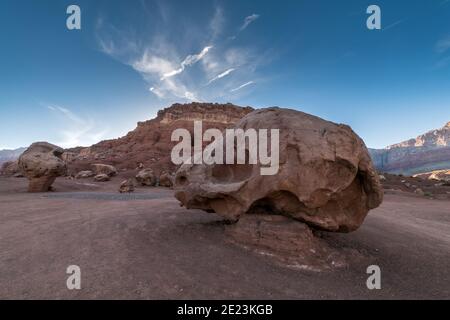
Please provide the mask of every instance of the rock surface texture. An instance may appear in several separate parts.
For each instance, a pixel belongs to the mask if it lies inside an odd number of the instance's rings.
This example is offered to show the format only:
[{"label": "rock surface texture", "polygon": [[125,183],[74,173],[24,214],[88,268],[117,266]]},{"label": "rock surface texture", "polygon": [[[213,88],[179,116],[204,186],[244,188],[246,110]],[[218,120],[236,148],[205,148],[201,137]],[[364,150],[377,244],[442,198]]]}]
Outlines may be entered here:
[{"label": "rock surface texture", "polygon": [[369,210],[377,207],[382,203],[383,194],[378,175],[374,169],[367,149],[363,141],[347,125],[339,125],[299,111],[277,108],[268,108],[254,111],[243,118],[236,124],[235,128],[248,129],[279,129],[280,139],[280,167],[277,175],[265,176],[260,175],[260,165],[204,165],[183,164],[176,173],[175,182],[175,197],[187,208],[194,208],[217,212],[227,220],[235,222],[244,214],[259,213],[280,214],[305,223],[316,228],[330,231],[347,232],[355,230],[361,225]]},{"label": "rock surface texture", "polygon": [[19,167],[24,176],[29,179],[29,185],[28,192],[45,192],[49,191],[52,184],[57,177],[66,174],[66,164],[62,159],[63,149],[55,145],[45,142],[35,142],[19,157]]}]

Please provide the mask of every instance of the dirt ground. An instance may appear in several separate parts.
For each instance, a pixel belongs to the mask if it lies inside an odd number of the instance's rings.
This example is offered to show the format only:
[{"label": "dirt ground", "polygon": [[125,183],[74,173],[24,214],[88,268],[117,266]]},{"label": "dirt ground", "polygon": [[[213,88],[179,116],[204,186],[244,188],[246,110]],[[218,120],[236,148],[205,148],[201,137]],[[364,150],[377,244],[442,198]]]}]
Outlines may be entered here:
[{"label": "dirt ground", "polygon": [[[67,180],[60,177],[54,184],[55,192],[40,194],[26,194],[26,178],[1,178],[0,179],[0,299],[7,299],[229,299],[381,299],[417,299],[450,298],[450,201],[426,198],[398,191],[388,191],[381,207],[370,212],[364,224],[358,231],[348,234],[324,233],[324,239],[334,246],[359,251],[366,259],[355,261],[345,268],[322,272],[295,270],[273,262],[270,258],[247,250],[228,241],[219,217],[200,211],[181,208],[169,189],[157,188],[140,188],[132,195],[119,195],[116,189],[122,178],[118,177],[107,183],[94,183],[89,180]],[[369,290],[366,286],[366,268],[373,263],[381,268],[381,290]],[[81,290],[68,290],[66,268],[70,265],[78,265],[81,269]]]}]

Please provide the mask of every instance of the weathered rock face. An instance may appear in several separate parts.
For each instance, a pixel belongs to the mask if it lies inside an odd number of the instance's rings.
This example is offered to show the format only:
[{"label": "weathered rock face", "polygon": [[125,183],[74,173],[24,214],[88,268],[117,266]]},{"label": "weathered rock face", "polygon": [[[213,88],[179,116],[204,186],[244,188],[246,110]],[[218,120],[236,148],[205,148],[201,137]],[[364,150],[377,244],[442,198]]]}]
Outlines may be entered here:
[{"label": "weathered rock face", "polygon": [[176,173],[175,182],[176,197],[185,207],[214,211],[231,221],[237,221],[244,213],[261,213],[265,212],[281,214],[306,223],[317,228],[332,231],[347,232],[355,230],[361,225],[369,210],[377,207],[382,201],[383,195],[378,175],[374,169],[368,152],[362,140],[347,125],[340,125],[294,110],[275,108],[257,110],[247,115],[236,124],[235,128],[248,129],[279,129],[280,139],[280,168],[276,175],[260,176],[260,165],[201,165],[183,164]]},{"label": "weathered rock face", "polygon": [[132,178],[128,179],[123,181],[122,182],[119,187],[119,192],[122,193],[129,193],[134,192],[135,188],[134,183]]},{"label": "weathered rock face", "polygon": [[199,120],[203,121],[203,129],[213,128],[222,129],[232,126],[244,116],[254,109],[247,107],[241,107],[230,104],[202,103],[191,103],[187,104],[174,104],[168,108],[159,111],[156,118],[138,123],[136,129],[130,132],[125,136],[117,139],[104,141],[87,148],[74,148],[66,151],[75,154],[69,166],[72,172],[90,169],[90,164],[99,162],[113,165],[119,169],[151,168],[158,177],[163,171],[173,172],[176,168],[170,158],[171,149],[178,143],[171,141],[171,134],[175,129],[184,128],[193,133],[194,121]]},{"label": "weathered rock face", "polygon": [[115,176],[117,174],[117,170],[114,166],[110,165],[102,164],[93,164],[92,166],[96,175],[105,174],[111,177],[111,176]]},{"label": "weathered rock face", "polygon": [[138,183],[144,186],[155,186],[157,180],[155,175],[152,169],[143,169],[135,177]]},{"label": "weathered rock face", "polygon": [[66,164],[61,158],[63,151],[60,147],[44,142],[38,142],[33,144],[19,157],[19,167],[24,176],[30,179],[28,191],[31,192],[48,192],[56,177],[64,175],[66,172]]},{"label": "weathered rock face", "polygon": [[174,176],[166,172],[164,172],[160,175],[159,180],[159,186],[170,188],[174,186],[173,185]]}]

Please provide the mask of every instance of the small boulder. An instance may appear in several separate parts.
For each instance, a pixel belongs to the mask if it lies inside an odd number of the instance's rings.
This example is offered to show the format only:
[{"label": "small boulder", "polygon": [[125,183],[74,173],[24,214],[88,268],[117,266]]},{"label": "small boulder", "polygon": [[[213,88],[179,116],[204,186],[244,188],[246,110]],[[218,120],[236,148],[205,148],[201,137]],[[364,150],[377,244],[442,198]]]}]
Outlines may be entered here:
[{"label": "small boulder", "polygon": [[102,164],[93,164],[92,166],[96,175],[103,174],[105,174],[111,177],[116,175],[117,174],[117,170],[114,166],[110,165]]},{"label": "small boulder", "polygon": [[159,180],[159,186],[166,187],[170,188],[173,187],[173,181],[174,177],[168,173],[166,172],[164,172],[160,175]]},{"label": "small boulder", "polygon": [[19,167],[23,175],[29,179],[29,183],[28,192],[45,192],[49,191],[52,184],[55,181],[56,177],[65,175],[67,170],[66,164],[61,158],[64,151],[59,147],[46,142],[38,142],[32,144],[19,158]]},{"label": "small boulder", "polygon": [[94,172],[89,170],[84,170],[86,171],[81,171],[77,173],[75,177],[76,179],[89,178],[95,176],[95,173]]},{"label": "small boulder", "polygon": [[106,174],[99,174],[94,177],[94,180],[97,182],[106,182],[110,180],[110,176],[109,176]]},{"label": "small boulder", "polygon": [[120,185],[119,190],[120,193],[127,193],[134,192],[135,187],[134,184],[133,179],[129,178],[131,179],[124,180]]},{"label": "small boulder", "polygon": [[421,188],[417,188],[414,192],[415,192],[415,194],[422,196],[426,195],[425,194],[424,192]]},{"label": "small boulder", "polygon": [[144,186],[155,186],[157,181],[156,177],[152,169],[143,169],[135,177],[138,183]]},{"label": "small boulder", "polygon": [[15,176],[15,174],[20,173],[20,170],[18,165],[18,161],[10,161],[3,163],[3,164],[0,171],[2,175],[11,176]]}]

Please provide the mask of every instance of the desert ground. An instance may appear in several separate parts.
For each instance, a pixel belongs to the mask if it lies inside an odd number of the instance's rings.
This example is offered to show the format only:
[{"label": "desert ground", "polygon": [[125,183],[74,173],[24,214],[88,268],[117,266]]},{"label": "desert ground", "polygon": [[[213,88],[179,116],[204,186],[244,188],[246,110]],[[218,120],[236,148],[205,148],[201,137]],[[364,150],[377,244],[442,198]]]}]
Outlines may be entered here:
[{"label": "desert ground", "polygon": [[[323,233],[323,240],[338,248],[354,250],[365,259],[356,259],[343,268],[318,272],[294,269],[276,262],[270,258],[229,241],[226,227],[215,214],[181,208],[171,189],[139,187],[133,194],[118,194],[117,187],[123,177],[117,176],[107,183],[96,183],[85,180],[69,180],[59,177],[54,184],[54,193],[27,193],[27,182],[26,178],[0,177],[0,299],[322,299],[450,299],[450,201],[428,198],[401,191],[386,191],[384,202],[379,208],[371,211],[360,229],[350,234]],[[380,266],[382,289],[369,291],[366,286],[366,268],[373,264]],[[70,265],[78,265],[81,269],[81,290],[68,290],[66,268]]]}]

